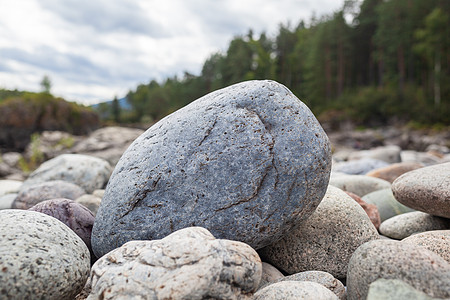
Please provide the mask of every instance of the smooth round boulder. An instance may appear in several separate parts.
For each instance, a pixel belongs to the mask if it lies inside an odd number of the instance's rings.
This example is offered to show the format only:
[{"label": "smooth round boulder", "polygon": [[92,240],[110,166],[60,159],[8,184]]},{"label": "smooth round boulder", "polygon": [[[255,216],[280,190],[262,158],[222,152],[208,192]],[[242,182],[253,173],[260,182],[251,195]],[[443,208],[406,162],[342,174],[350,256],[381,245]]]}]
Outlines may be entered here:
[{"label": "smooth round boulder", "polygon": [[296,300],[300,299],[331,300],[338,300],[339,298],[328,289],[322,285],[315,282],[307,281],[282,281],[270,285],[262,289],[257,291],[254,295],[253,300],[265,300],[269,299],[274,300]]},{"label": "smooth round boulder", "polygon": [[22,210],[11,209],[0,211],[0,294],[2,299],[73,299],[82,289],[89,275],[90,263],[89,251],[81,239],[69,228],[57,219],[38,212]]},{"label": "smooth round boulder", "polygon": [[388,299],[395,300],[400,299],[423,300],[432,300],[436,298],[431,297],[424,293],[415,289],[408,284],[400,280],[394,279],[382,279],[382,278],[373,282],[369,285],[369,289],[368,294],[366,300],[382,300]]},{"label": "smooth round boulder", "polygon": [[76,201],[75,202],[79,203],[89,209],[93,214],[95,216],[97,212],[101,202],[101,198],[90,194],[86,194],[74,200]]},{"label": "smooth round boulder", "polygon": [[425,293],[430,296],[440,298],[450,297],[450,264],[438,255],[424,248],[411,244],[390,240],[381,239],[368,242],[359,247],[353,254],[348,265],[347,284],[347,299],[351,300],[356,299],[366,299],[369,287],[371,283],[381,278],[388,279],[399,279],[410,285],[414,288]]},{"label": "smooth round boulder", "polygon": [[94,252],[100,256],[131,240],[147,240],[159,239],[179,229],[192,226],[200,226],[206,228],[218,238],[242,241],[257,249],[267,245],[280,238],[294,226],[311,215],[323,197],[329,180],[331,164],[330,144],[327,136],[310,110],[284,86],[274,81],[248,81],[210,93],[159,121],[133,142],[118,163],[109,181],[94,223],[92,241]]},{"label": "smooth round boulder", "polygon": [[21,189],[24,189],[36,184],[54,180],[61,180],[73,183],[83,188],[87,193],[91,193],[97,189],[103,188],[108,181],[111,171],[111,167],[109,163],[102,159],[86,155],[76,154],[64,154],[56,157],[45,162],[29,175],[29,177],[25,180]]},{"label": "smooth round boulder", "polygon": [[289,274],[312,270],[328,272],[338,279],[346,277],[348,262],[352,254],[359,246],[368,241],[379,238],[379,234],[362,207],[343,191],[333,186],[329,186],[326,195],[313,214],[305,221],[297,227],[286,234],[283,238],[259,251],[262,258],[282,270]]},{"label": "smooth round boulder", "polygon": [[235,241],[216,239],[206,229],[199,227],[190,227],[178,231],[160,240],[146,241],[131,241],[116,249],[101,258],[93,265],[90,277],[91,291],[87,299],[224,299],[249,299],[251,295],[258,287],[262,272],[261,260],[255,250],[243,243]]},{"label": "smooth round boulder", "polygon": [[392,190],[396,199],[403,204],[414,209],[445,218],[450,218],[450,162],[426,167],[411,171],[404,174],[395,180],[392,185]]},{"label": "smooth round boulder", "polygon": [[85,194],[84,189],[77,185],[72,183],[60,180],[56,180],[54,181],[49,181],[30,186],[21,190],[18,195],[15,199],[12,205],[12,208],[21,209],[28,209],[32,207],[40,202],[51,199],[60,198],[65,198],[73,200]]},{"label": "smooth round boulder", "polygon": [[381,222],[382,222],[390,218],[401,214],[415,211],[415,210],[404,205],[396,200],[392,192],[391,187],[386,189],[379,190],[369,193],[362,197],[362,200],[367,203],[375,205],[377,207],[380,217]]},{"label": "smooth round boulder", "polygon": [[342,176],[331,177],[329,184],[341,189],[345,191],[351,192],[361,197],[372,192],[377,191],[382,189],[386,189],[391,187],[390,183],[384,180],[377,178],[371,177],[364,175],[342,175]]},{"label": "smooth round boulder", "polygon": [[450,230],[433,230],[412,235],[402,240],[402,242],[415,244],[415,245],[423,247],[437,254],[443,258],[450,263]]}]

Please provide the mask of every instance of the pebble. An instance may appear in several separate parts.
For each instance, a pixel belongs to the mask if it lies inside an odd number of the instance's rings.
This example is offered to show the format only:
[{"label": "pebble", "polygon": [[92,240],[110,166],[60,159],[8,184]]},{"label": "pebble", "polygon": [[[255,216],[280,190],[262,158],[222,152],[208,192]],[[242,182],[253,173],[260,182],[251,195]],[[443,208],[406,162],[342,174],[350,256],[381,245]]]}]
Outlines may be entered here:
[{"label": "pebble", "polygon": [[420,163],[412,162],[400,162],[402,163],[397,163],[389,165],[385,167],[376,169],[369,172],[365,175],[385,180],[391,183],[400,176],[407,172],[418,169],[424,167],[424,165]]},{"label": "pebble", "polygon": [[380,160],[369,158],[361,158],[363,159],[354,160],[333,164],[333,171],[335,171],[351,175],[364,175],[372,170],[388,166],[386,162]]},{"label": "pebble", "polygon": [[94,216],[96,215],[99,208],[101,202],[101,198],[98,197],[94,195],[89,194],[85,194],[75,199],[75,203],[76,202],[84,206],[90,210],[93,214]]},{"label": "pebble", "polygon": [[0,180],[0,197],[5,195],[7,194],[20,192],[19,191],[23,183],[22,181],[12,180]]},{"label": "pebble", "polygon": [[422,300],[426,300],[439,299],[431,297],[424,293],[414,288],[410,285],[400,280],[396,279],[385,279],[381,278],[369,284],[368,294],[366,300],[397,300],[401,299]]},{"label": "pebble", "polygon": [[23,184],[22,189],[24,189],[36,184],[54,180],[61,180],[73,183],[80,186],[88,193],[92,193],[95,189],[99,189],[104,187],[108,181],[112,169],[109,163],[102,159],[90,156],[78,154],[62,154],[41,164],[38,168],[30,174]]},{"label": "pebble", "polygon": [[413,234],[423,232],[425,231],[450,229],[450,219],[443,218],[434,216],[418,211],[414,212],[411,212],[398,215],[386,220],[381,224],[379,229],[380,233],[386,236],[391,238],[400,240],[405,238]]},{"label": "pebble", "polygon": [[270,285],[262,289],[257,291],[254,296],[253,300],[265,300],[269,299],[274,300],[290,300],[305,299],[326,300],[330,300],[339,299],[335,294],[328,289],[322,285],[315,282],[307,281],[282,281]]},{"label": "pebble", "polygon": [[347,194],[357,202],[364,210],[369,217],[369,218],[374,225],[377,231],[381,223],[381,219],[376,205],[367,203],[364,201],[357,195],[353,193],[349,192],[344,192]]},{"label": "pebble", "polygon": [[362,200],[370,204],[376,205],[380,216],[381,222],[393,217],[404,213],[411,212],[415,211],[415,210],[404,205],[397,201],[394,196],[391,189],[387,188],[370,193],[362,197]]},{"label": "pebble", "polygon": [[351,192],[361,197],[365,195],[378,190],[390,188],[391,184],[384,180],[364,175],[342,175],[344,176],[331,177],[329,184],[339,188],[345,191]]},{"label": "pebble", "polygon": [[450,230],[432,230],[434,231],[429,231],[412,235],[402,240],[402,242],[415,244],[415,245],[423,247],[437,254],[443,258],[450,263]]},{"label": "pebble", "polygon": [[359,247],[353,254],[348,265],[347,284],[347,299],[351,300],[356,299],[366,299],[370,284],[380,278],[389,279],[399,279],[410,285],[414,288],[432,297],[443,298],[450,297],[450,264],[440,256],[424,248],[411,244],[398,241],[381,239],[368,242]]},{"label": "pebble", "polygon": [[429,153],[410,150],[403,150],[401,153],[401,161],[404,162],[411,162],[423,164],[423,165],[428,166],[441,163],[442,159],[436,156]]},{"label": "pebble", "polygon": [[206,228],[218,238],[242,241],[257,249],[263,247],[280,238],[294,226],[311,215],[325,194],[329,179],[331,164],[331,152],[329,140],[319,123],[310,110],[284,86],[274,81],[247,81],[211,93],[191,103],[161,120],[136,139],[120,159],[110,179],[96,217],[93,231],[92,242],[95,253],[100,256],[131,240],[161,238],[179,229],[191,226],[200,226]]},{"label": "pebble", "polygon": [[259,285],[262,272],[261,260],[255,250],[243,243],[229,240],[215,239],[209,231],[200,227],[190,227],[175,232],[160,240],[144,241],[131,241],[105,255],[94,264],[91,271],[91,292],[87,299],[234,299],[249,299]]},{"label": "pebble", "polygon": [[262,275],[259,287],[258,289],[268,284],[269,283],[277,281],[277,280],[285,277],[277,268],[270,264],[266,262],[262,262]]},{"label": "pebble", "polygon": [[26,188],[22,188],[12,205],[12,208],[21,209],[28,209],[32,207],[40,202],[51,199],[60,198],[75,199],[86,193],[80,186],[69,182],[58,180],[53,181],[49,181],[33,185]]},{"label": "pebble", "polygon": [[11,209],[14,201],[18,194],[16,193],[11,193],[1,196],[0,197],[0,210],[7,209]]},{"label": "pebble", "polygon": [[398,201],[411,208],[441,217],[450,218],[450,162],[421,168],[404,174],[395,180],[392,185],[392,190],[395,197]]},{"label": "pebble", "polygon": [[32,211],[10,209],[0,211],[0,294],[2,299],[73,299],[82,289],[89,275],[90,262],[89,251],[83,242],[76,234],[60,221],[44,214]]},{"label": "pebble", "polygon": [[354,160],[368,158],[379,160],[386,162],[387,164],[391,164],[401,162],[401,147],[394,145],[389,145],[387,146],[382,146],[366,150],[355,151],[349,154],[348,160]]},{"label": "pebble", "polygon": [[378,232],[361,206],[343,191],[330,185],[324,198],[310,218],[288,233],[280,240],[260,250],[260,254],[263,259],[289,274],[312,270],[328,272],[338,279],[346,277],[348,262],[353,252],[362,244],[368,241],[379,238]]}]

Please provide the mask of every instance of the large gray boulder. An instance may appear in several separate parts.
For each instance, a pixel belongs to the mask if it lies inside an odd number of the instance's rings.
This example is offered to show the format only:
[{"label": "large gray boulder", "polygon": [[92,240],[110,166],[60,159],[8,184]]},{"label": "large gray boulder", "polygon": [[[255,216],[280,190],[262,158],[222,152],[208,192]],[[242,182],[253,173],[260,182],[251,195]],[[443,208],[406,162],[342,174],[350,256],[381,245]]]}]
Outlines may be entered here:
[{"label": "large gray boulder", "polygon": [[310,110],[284,86],[274,81],[248,81],[214,92],[199,99],[159,121],[133,142],[118,163],[111,177],[96,217],[92,239],[94,252],[100,256],[130,240],[159,239],[179,229],[192,226],[206,227],[217,238],[242,241],[257,249],[276,241],[285,233],[311,215],[325,194],[329,178],[331,163],[330,143],[324,131]]}]

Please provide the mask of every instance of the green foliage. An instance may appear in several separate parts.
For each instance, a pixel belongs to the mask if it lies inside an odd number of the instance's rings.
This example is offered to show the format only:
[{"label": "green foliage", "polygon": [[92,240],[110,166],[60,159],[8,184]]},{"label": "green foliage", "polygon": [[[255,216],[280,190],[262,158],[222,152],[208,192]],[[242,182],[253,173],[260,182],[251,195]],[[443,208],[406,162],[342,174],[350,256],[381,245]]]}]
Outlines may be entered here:
[{"label": "green foliage", "polygon": [[69,136],[70,137],[64,137],[59,140],[55,146],[55,147],[60,146],[61,146],[68,149],[72,148],[75,142],[74,138]]},{"label": "green foliage", "polygon": [[33,133],[31,136],[30,149],[31,153],[28,159],[22,156],[19,160],[18,164],[20,169],[25,173],[29,173],[34,170],[43,162],[44,162],[44,155],[40,149],[41,143],[40,133]]},{"label": "green foliage", "polygon": [[50,78],[46,75],[45,75],[42,80],[40,84],[42,89],[42,92],[47,93],[49,94],[51,89],[51,82]]}]

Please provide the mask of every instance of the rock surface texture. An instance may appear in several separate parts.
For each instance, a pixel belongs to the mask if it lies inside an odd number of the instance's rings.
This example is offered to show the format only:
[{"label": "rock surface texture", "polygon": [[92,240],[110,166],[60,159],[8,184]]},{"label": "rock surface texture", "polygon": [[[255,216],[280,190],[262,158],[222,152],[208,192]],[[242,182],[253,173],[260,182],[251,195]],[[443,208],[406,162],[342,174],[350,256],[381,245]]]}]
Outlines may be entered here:
[{"label": "rock surface texture", "polygon": [[392,185],[392,190],[395,197],[398,201],[409,207],[434,215],[447,218],[450,218],[450,162],[421,168],[404,174],[395,180]]},{"label": "rock surface texture", "polygon": [[258,287],[262,272],[262,266],[258,254],[250,247],[243,243],[234,241],[215,239],[206,229],[198,227],[193,227],[180,230],[160,240],[148,241],[131,241],[104,256],[93,265],[91,273],[91,292],[87,299],[250,299]]},{"label": "rock surface texture", "polygon": [[63,223],[54,218],[38,212],[21,210],[1,210],[0,218],[0,299],[73,299],[83,287],[89,275],[90,261],[88,249],[80,238]]},{"label": "rock surface texture", "polygon": [[315,282],[307,281],[282,281],[270,285],[258,291],[255,295],[253,300],[265,300],[269,299],[274,300],[295,300],[300,299],[331,300],[338,300],[339,298],[329,290],[322,285]]},{"label": "rock surface texture", "polygon": [[245,242],[256,249],[263,247],[278,239],[296,224],[310,216],[325,194],[329,179],[331,164],[331,152],[328,138],[311,111],[284,86],[273,81],[250,81],[231,86],[204,96],[161,120],[134,141],[119,161],[112,175],[101,203],[94,226],[92,242],[95,253],[100,256],[131,240],[143,239],[150,240],[161,238],[179,229],[192,226],[206,227],[216,237]]},{"label": "rock surface texture", "polygon": [[402,240],[402,242],[407,243],[411,243],[425,248],[437,254],[443,258],[450,263],[450,230],[434,230],[412,235]]}]

